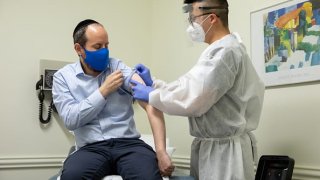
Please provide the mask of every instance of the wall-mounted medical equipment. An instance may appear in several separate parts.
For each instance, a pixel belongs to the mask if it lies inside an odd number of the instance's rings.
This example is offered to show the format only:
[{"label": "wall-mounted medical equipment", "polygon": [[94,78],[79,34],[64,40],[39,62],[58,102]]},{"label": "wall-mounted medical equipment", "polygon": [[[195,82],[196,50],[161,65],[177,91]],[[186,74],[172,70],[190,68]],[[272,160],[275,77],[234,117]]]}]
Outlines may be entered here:
[{"label": "wall-mounted medical equipment", "polygon": [[[52,111],[56,109],[55,108],[54,106],[51,92],[53,83],[53,76],[56,71],[71,62],[56,61],[52,60],[40,60],[40,70],[39,68],[40,75],[40,79],[37,81],[36,86],[37,94],[39,101],[39,119],[42,124],[46,124],[50,122],[51,118]],[[44,102],[47,98],[50,102],[50,105],[48,106],[47,117],[43,119],[43,114]]]}]

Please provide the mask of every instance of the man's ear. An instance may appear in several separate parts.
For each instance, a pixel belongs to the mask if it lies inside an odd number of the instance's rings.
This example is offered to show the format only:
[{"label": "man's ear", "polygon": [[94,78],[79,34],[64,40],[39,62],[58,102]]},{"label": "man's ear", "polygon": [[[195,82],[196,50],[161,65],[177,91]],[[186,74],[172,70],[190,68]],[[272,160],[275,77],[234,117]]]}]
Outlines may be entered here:
[{"label": "man's ear", "polygon": [[216,22],[217,22],[218,18],[218,17],[215,13],[211,13],[213,14],[210,14],[210,21],[212,24]]},{"label": "man's ear", "polygon": [[74,48],[76,52],[78,55],[79,56],[83,56],[83,50],[80,44],[79,43],[75,43],[74,46]]}]

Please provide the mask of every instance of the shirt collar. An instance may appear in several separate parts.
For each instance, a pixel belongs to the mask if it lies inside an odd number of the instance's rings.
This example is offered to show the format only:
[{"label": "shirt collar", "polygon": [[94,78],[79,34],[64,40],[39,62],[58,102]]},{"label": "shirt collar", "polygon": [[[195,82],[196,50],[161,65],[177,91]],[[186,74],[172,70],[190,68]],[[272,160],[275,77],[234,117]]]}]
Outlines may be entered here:
[{"label": "shirt collar", "polygon": [[82,68],[82,66],[80,60],[77,61],[79,62],[77,62],[75,67],[76,75],[82,75],[80,74],[84,75],[85,74]]},{"label": "shirt collar", "polygon": [[[76,63],[75,70],[76,72],[76,76],[81,75],[86,75],[84,71],[83,70],[80,60],[79,59]],[[110,65],[106,68],[107,69],[100,73],[101,74],[102,74],[109,70],[110,69]]]}]

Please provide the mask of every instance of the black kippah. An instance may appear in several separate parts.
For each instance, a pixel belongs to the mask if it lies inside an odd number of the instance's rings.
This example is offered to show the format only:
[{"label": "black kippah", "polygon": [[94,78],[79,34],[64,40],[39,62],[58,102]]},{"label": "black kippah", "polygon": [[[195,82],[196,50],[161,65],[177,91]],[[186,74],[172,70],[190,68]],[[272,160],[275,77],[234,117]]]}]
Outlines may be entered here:
[{"label": "black kippah", "polygon": [[91,19],[88,19],[84,20],[79,23],[78,24],[75,28],[73,32],[73,36],[81,29],[84,27],[86,27],[92,24],[100,24],[96,21]]},{"label": "black kippah", "polygon": [[191,4],[195,2],[201,2],[205,0],[184,0],[184,4]]}]

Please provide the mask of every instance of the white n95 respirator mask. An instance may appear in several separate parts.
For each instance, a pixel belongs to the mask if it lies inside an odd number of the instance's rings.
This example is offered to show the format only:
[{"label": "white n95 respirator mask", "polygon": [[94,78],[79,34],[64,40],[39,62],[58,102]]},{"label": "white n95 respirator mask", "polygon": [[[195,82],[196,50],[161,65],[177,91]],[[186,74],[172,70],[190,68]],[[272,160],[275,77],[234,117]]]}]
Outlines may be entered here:
[{"label": "white n95 respirator mask", "polygon": [[206,34],[203,29],[201,25],[195,22],[193,22],[193,25],[189,25],[189,26],[186,30],[190,37],[192,41],[199,42],[204,42],[205,40],[205,34]]},{"label": "white n95 respirator mask", "polygon": [[196,22],[192,22],[192,25],[190,24],[187,29],[186,31],[189,35],[192,41],[199,42],[204,42],[205,40],[206,35],[212,27],[212,24],[210,27],[207,31],[208,32],[205,32],[202,26],[203,22],[207,20],[209,16],[207,16],[200,24]]}]

